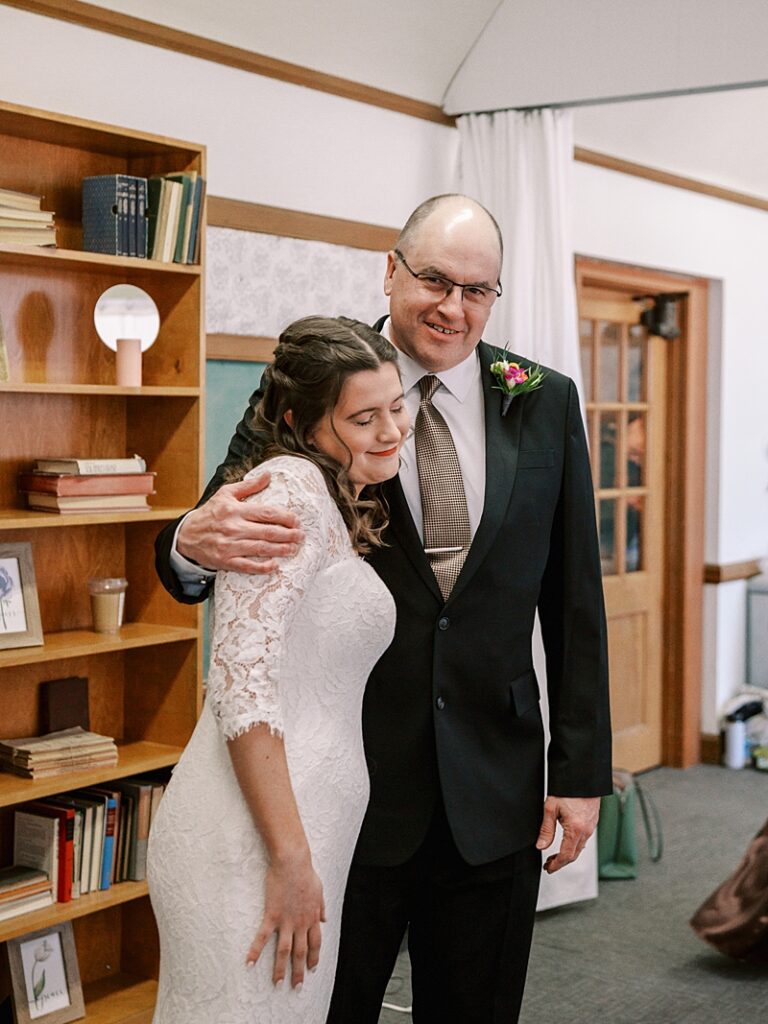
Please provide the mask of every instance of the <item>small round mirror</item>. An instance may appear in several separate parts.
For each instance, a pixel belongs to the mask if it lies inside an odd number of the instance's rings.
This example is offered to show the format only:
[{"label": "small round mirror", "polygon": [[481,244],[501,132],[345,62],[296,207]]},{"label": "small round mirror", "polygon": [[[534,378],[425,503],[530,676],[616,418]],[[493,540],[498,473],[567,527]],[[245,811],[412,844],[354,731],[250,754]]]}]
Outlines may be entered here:
[{"label": "small round mirror", "polygon": [[121,339],[139,339],[141,343],[141,352],[147,350],[154,342],[159,331],[160,321],[158,309],[152,297],[136,285],[120,284],[111,287],[102,293],[94,307],[94,321],[97,332],[102,341],[113,351],[117,351],[117,341]]}]

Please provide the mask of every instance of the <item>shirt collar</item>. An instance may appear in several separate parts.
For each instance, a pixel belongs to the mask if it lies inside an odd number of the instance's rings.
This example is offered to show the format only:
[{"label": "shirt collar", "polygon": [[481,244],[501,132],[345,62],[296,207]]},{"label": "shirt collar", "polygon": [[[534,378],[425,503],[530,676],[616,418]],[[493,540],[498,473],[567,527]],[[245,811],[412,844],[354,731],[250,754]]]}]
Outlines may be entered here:
[{"label": "shirt collar", "polygon": [[[473,385],[479,379],[480,365],[477,350],[473,350],[464,360],[452,368],[434,374],[457,401],[464,403]],[[408,393],[424,375],[431,373],[398,348],[398,365],[400,370],[404,394]],[[380,333],[392,343],[390,327],[391,322],[388,317],[382,326]]]}]

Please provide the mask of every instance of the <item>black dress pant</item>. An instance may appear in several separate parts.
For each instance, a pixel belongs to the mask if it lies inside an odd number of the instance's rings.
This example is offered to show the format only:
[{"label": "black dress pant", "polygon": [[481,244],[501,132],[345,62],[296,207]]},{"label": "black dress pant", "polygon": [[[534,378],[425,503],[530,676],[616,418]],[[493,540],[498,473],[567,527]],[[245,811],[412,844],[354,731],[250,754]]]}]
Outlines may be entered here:
[{"label": "black dress pant", "polygon": [[470,866],[458,854],[442,806],[436,813],[424,842],[411,860],[393,867],[352,865],[345,896],[336,980],[327,1024],[377,1024],[385,993],[406,928],[412,973],[413,1024],[517,1024],[524,987],[541,872],[541,854],[532,846],[486,865]]}]

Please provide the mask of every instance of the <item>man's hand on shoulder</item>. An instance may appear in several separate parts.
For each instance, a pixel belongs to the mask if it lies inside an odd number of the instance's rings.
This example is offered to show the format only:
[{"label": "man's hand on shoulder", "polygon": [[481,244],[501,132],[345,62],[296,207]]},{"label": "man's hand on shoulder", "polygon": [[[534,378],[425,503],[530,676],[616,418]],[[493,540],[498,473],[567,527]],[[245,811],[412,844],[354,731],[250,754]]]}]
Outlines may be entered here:
[{"label": "man's hand on shoulder", "polygon": [[209,570],[230,570],[248,573],[269,573],[277,568],[277,558],[291,557],[296,554],[304,536],[296,516],[286,510],[245,501],[248,496],[263,491],[269,484],[269,472],[264,472],[248,480],[224,485],[203,505],[189,513],[180,527],[177,539],[177,553]]},{"label": "man's hand on shoulder", "polygon": [[554,840],[557,820],[562,825],[563,837],[559,851],[549,856],[545,862],[544,870],[551,874],[577,859],[597,825],[600,808],[600,797],[584,798],[548,796],[545,801],[543,819],[536,847],[541,850],[549,848]]}]

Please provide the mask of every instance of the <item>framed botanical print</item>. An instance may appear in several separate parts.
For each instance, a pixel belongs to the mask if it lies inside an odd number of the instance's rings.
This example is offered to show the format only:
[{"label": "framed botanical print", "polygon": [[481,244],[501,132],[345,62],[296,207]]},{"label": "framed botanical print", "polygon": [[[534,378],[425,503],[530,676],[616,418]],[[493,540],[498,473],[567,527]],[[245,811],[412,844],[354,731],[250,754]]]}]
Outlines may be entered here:
[{"label": "framed botanical print", "polygon": [[43,637],[35,579],[31,545],[27,543],[0,544],[0,650],[11,648],[43,645]]},{"label": "framed botanical print", "polygon": [[13,1000],[15,1024],[30,1024],[34,1021],[40,1021],[44,1024],[65,1024],[85,1017],[85,1009],[71,921],[62,923],[9,940],[7,944]]}]

